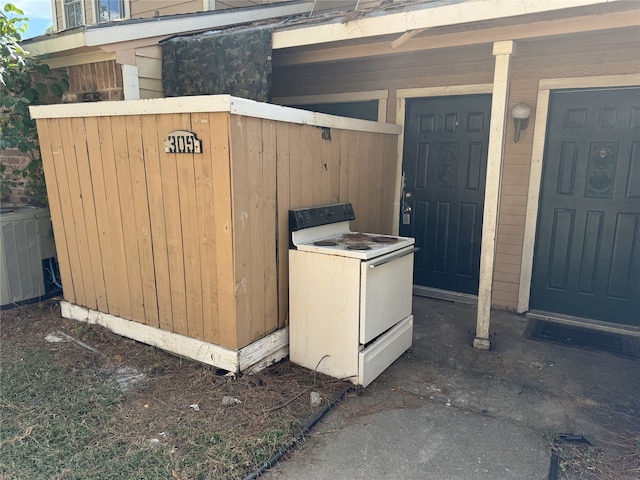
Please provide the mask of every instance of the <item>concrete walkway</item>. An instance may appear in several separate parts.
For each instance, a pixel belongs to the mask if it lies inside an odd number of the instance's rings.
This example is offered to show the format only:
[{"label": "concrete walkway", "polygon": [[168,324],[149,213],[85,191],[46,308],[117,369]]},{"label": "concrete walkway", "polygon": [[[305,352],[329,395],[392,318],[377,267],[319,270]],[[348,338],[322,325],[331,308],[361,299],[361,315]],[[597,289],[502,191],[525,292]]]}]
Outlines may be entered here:
[{"label": "concrete walkway", "polygon": [[611,442],[622,428],[640,433],[640,362],[608,354],[525,339],[527,320],[515,313],[493,311],[491,330],[493,349],[487,353],[471,348],[475,329],[475,307],[414,296],[414,342],[413,347],[368,387],[348,397],[318,424],[303,444],[263,477],[271,480],[378,479],[490,480],[503,479],[547,479],[550,458],[549,441],[559,432],[583,435],[596,445]]}]

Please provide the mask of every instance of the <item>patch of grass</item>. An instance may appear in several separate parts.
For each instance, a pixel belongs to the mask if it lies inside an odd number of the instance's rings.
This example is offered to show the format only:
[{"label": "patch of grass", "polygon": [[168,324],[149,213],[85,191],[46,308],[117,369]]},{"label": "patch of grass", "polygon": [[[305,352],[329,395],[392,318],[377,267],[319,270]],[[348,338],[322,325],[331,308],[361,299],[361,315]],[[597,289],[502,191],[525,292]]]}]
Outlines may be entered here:
[{"label": "patch of grass", "polygon": [[[275,452],[288,443],[317,410],[310,407],[307,393],[312,387],[328,400],[344,389],[348,383],[316,375],[285,360],[254,375],[241,375],[234,380],[213,368],[179,358],[145,345],[113,334],[105,329],[61,318],[56,304],[44,303],[3,312],[1,323],[0,366],[0,480],[78,480],[127,479],[226,480],[242,478],[266,462]],[[121,367],[140,373],[145,378],[124,391],[117,381]],[[96,349],[91,351],[74,342],[48,343],[43,338],[60,331],[68,333]],[[221,401],[224,396],[238,398],[241,402],[226,407]]]},{"label": "patch of grass", "polygon": [[0,410],[0,443],[2,450],[0,461],[0,473],[13,478],[59,478],[69,467],[74,465],[74,458],[87,449],[91,449],[99,440],[99,432],[110,420],[110,410],[121,398],[121,394],[112,379],[98,377],[88,378],[76,370],[64,368],[57,363],[51,353],[45,349],[30,348],[20,352],[3,342],[2,356]]},{"label": "patch of grass", "polygon": [[[196,416],[172,427],[165,435],[166,439],[143,443],[132,438],[120,429],[113,416],[124,398],[112,376],[89,375],[74,368],[64,368],[50,351],[33,348],[20,352],[3,347],[0,406],[0,444],[1,448],[0,477],[15,479],[129,479],[134,478],[157,479],[171,478],[204,480],[241,477],[247,472],[268,460],[272,453],[289,441],[292,431],[300,422],[290,418],[279,418],[276,427],[268,427],[248,438],[238,434],[244,430],[242,425],[224,432],[202,431],[199,427],[200,419]],[[7,357],[15,357],[18,361],[9,362]]]}]

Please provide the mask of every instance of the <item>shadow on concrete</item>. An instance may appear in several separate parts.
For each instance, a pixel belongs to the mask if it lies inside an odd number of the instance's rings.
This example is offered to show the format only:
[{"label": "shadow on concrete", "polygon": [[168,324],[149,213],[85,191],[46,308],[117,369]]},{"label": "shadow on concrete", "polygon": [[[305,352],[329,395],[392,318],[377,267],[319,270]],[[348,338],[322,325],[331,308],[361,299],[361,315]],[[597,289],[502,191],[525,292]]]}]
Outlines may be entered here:
[{"label": "shadow on concrete", "polygon": [[619,431],[640,432],[640,361],[585,349],[526,339],[527,319],[511,312],[493,310],[490,332],[492,351],[479,351],[471,347],[475,332],[476,310],[473,306],[414,296],[414,345],[370,386],[345,400],[320,423],[305,443],[268,474],[266,478],[289,479],[446,479],[545,479],[549,470],[550,442],[560,432],[582,435],[597,446],[615,442]]}]

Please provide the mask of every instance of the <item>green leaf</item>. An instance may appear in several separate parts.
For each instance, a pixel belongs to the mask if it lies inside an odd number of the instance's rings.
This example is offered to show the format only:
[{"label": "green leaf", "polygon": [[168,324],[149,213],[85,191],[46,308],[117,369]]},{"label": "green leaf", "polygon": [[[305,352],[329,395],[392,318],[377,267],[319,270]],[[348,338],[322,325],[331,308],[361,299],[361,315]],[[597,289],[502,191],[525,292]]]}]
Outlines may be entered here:
[{"label": "green leaf", "polygon": [[61,86],[57,83],[53,83],[51,86],[51,90],[54,95],[59,98],[60,98],[63,96],[64,92]]}]

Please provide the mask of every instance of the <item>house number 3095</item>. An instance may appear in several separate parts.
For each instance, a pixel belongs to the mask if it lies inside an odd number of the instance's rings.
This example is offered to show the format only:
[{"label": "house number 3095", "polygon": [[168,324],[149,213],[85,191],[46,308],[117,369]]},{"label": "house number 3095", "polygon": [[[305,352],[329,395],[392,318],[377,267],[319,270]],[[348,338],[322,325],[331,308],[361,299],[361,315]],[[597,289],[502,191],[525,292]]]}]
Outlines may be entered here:
[{"label": "house number 3095", "polygon": [[191,154],[198,153],[202,153],[202,142],[196,137],[195,133],[182,130],[174,131],[170,133],[164,143],[164,148],[166,153],[187,153]]}]

